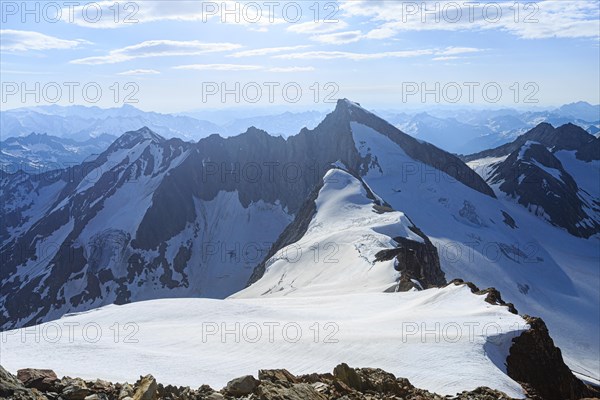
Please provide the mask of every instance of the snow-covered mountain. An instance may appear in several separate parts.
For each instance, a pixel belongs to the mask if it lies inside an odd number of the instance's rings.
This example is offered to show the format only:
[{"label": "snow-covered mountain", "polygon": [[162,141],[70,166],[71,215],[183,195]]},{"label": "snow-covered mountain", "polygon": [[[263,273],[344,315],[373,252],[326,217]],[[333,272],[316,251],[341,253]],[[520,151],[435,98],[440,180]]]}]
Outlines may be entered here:
[{"label": "snow-covered mountain", "polygon": [[[251,126],[267,131],[270,135],[287,137],[296,133],[304,127],[314,129],[326,115],[319,111],[299,111],[295,112],[257,108],[245,109],[206,110],[176,114],[164,114],[142,111],[126,103],[123,107],[103,109],[96,107],[49,105],[8,110],[0,112],[0,130],[4,138],[24,136],[33,133],[44,133],[55,136],[83,141],[102,134],[117,135],[125,131],[133,131],[145,126],[166,138],[178,137],[185,140],[197,140],[215,133],[225,137],[237,135]],[[595,106],[585,102],[581,102],[541,111],[519,111],[512,109],[432,109],[416,112],[400,112],[392,110],[381,110],[376,113],[401,130],[421,140],[429,142],[449,152],[460,154],[468,154],[506,144],[544,121],[557,126],[572,123],[580,126],[592,135],[597,135],[600,130],[600,105]],[[36,154],[38,158],[43,159],[42,155]]]},{"label": "snow-covered mountain", "polygon": [[503,145],[514,140],[539,124],[544,122],[557,126],[573,123],[581,127],[594,136],[600,130],[600,105],[594,106],[584,101],[563,106],[552,110],[540,111],[519,111],[511,109],[487,110],[434,110],[410,114],[387,111],[381,113],[388,121],[405,132],[417,138],[431,143],[447,151],[460,154],[469,154]]},{"label": "snow-covered mountain", "polygon": [[[572,370],[599,379],[597,361],[599,352],[598,231],[581,238],[534,215],[518,204],[504,199],[460,159],[432,145],[409,136],[376,115],[347,100],[340,100],[335,109],[314,129],[305,129],[285,140],[252,127],[239,136],[224,138],[213,135],[194,143],[162,137],[146,128],[124,134],[96,159],[76,167],[35,176],[21,172],[2,179],[2,258],[0,307],[4,329],[48,321],[68,313],[88,310],[105,305],[168,297],[293,298],[429,288],[458,277],[484,287],[495,287],[523,313],[544,317]],[[294,248],[302,252],[296,261]]]},{"label": "snow-covered mountain", "polygon": [[464,157],[466,161],[490,183],[499,197],[510,199],[524,206],[531,212],[547,220],[553,224],[566,229],[573,235],[587,238],[598,233],[600,229],[600,139],[594,137],[576,125],[567,124],[555,129],[551,124],[542,123],[513,142],[500,147]]},{"label": "snow-covered mountain", "polygon": [[[377,366],[409,379],[412,384],[443,394],[451,395],[485,385],[504,391],[512,397],[524,398],[523,388],[506,374],[505,362],[512,339],[529,326],[521,317],[510,313],[506,307],[492,305],[484,301],[484,296],[473,295],[466,286],[451,286],[445,288],[399,293],[345,293],[334,296],[276,297],[265,299],[162,299],[102,308],[38,326],[39,331],[51,329],[54,323],[62,327],[72,326],[72,341],[65,335],[55,341],[21,341],[22,331],[2,332],[3,365],[11,370],[27,367],[53,367],[58,374],[121,381],[136,381],[139,371],[153,374],[159,381],[179,385],[223,387],[233,376],[252,374],[268,365],[286,369],[296,374],[331,371],[335,365],[343,361],[358,366]],[[93,325],[106,333],[95,342],[85,341],[84,328]],[[120,329],[121,339],[116,342],[112,333],[117,325]],[[407,333],[407,325],[414,329]]]},{"label": "snow-covered mountain", "polygon": [[104,134],[81,141],[44,134],[33,133],[27,136],[7,138],[0,143],[0,163],[5,166],[5,170],[14,172],[18,169],[24,169],[34,172],[43,169],[47,170],[64,168],[93,158],[104,151],[118,137],[108,134]]},{"label": "snow-covered mountain", "polygon": [[220,133],[220,128],[209,122],[185,116],[177,116],[152,112],[145,112],[125,103],[122,107],[103,109],[98,107],[72,106],[63,106],[53,105],[14,109],[0,112],[0,129],[4,138],[23,136],[33,133],[45,133],[50,135],[82,141],[104,134],[114,135],[120,132],[136,130],[146,126],[161,135],[168,138],[176,137],[188,140],[196,140],[214,133]]}]

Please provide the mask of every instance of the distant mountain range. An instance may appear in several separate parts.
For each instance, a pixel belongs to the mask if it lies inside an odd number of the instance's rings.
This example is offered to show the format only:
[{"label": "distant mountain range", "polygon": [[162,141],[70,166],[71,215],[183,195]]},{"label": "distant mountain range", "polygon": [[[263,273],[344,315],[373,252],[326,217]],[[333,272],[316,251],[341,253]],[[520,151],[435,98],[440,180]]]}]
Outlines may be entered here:
[{"label": "distant mountain range", "polygon": [[64,168],[75,163],[80,163],[86,160],[90,161],[96,156],[106,150],[117,137],[109,134],[104,134],[81,141],[77,141],[69,138],[62,138],[45,134],[32,133],[26,136],[11,137],[3,141],[0,146],[0,163],[5,165],[7,169],[22,169],[34,171],[41,169],[57,169]]},{"label": "distant mountain range", "polygon": [[519,136],[543,122],[558,126],[570,123],[580,126],[589,133],[597,136],[600,131],[600,105],[594,105],[584,102],[565,105],[553,110],[520,112],[512,109],[490,110],[472,110],[432,111],[413,114],[386,112],[382,114],[386,119],[402,130],[421,140],[427,141],[450,152],[461,154],[468,154],[499,146],[512,141]]},{"label": "distant mountain range", "polygon": [[[215,133],[225,137],[237,135],[251,126],[264,130],[273,136],[289,137],[305,127],[312,130],[326,115],[320,111],[287,112],[269,114],[263,109],[239,111],[232,110],[212,111],[200,111],[173,115],[142,111],[130,105],[119,108],[102,109],[95,107],[52,105],[17,109],[0,112],[0,129],[2,136],[0,159],[2,163],[26,162],[22,156],[26,155],[30,166],[49,165],[59,163],[79,162],[107,147],[106,141],[87,141],[104,135],[118,136],[122,131],[133,131],[145,126],[166,138],[176,137],[196,141]],[[520,112],[512,109],[488,110],[432,110],[427,112],[409,113],[390,111],[374,111],[398,128],[420,140],[426,141],[454,154],[468,154],[499,146],[512,141],[517,137],[543,122],[558,126],[573,122],[593,135],[600,135],[600,105],[579,102],[566,105],[553,110]],[[29,136],[25,141],[10,138]],[[31,135],[32,133],[49,135],[47,136]],[[50,141],[54,144],[47,149]]]}]

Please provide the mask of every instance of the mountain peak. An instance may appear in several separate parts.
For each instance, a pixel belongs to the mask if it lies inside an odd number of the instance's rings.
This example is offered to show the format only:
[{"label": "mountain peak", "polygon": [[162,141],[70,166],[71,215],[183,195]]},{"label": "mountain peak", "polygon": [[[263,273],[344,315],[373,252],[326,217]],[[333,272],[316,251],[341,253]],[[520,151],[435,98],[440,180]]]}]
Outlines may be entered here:
[{"label": "mountain peak", "polygon": [[353,108],[357,108],[362,109],[360,103],[350,101],[349,99],[345,98],[341,99],[338,99],[336,105],[335,111],[341,111],[352,110]]},{"label": "mountain peak", "polygon": [[150,141],[154,143],[161,143],[165,141],[163,137],[154,132],[146,126],[145,126],[135,131],[128,131],[123,134],[115,141],[111,147],[123,148],[131,148],[136,145],[146,141]]}]

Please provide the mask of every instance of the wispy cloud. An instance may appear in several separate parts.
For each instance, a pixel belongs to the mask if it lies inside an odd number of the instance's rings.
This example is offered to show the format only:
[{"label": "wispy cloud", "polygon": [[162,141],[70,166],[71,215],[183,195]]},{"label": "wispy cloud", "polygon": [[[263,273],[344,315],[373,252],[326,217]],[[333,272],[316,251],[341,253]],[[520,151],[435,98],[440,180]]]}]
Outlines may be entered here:
[{"label": "wispy cloud", "polygon": [[269,72],[278,73],[301,72],[306,72],[315,71],[314,67],[309,66],[307,67],[299,67],[295,66],[287,67],[267,67],[258,65],[238,64],[190,64],[188,65],[181,65],[173,67],[174,69],[181,70],[197,70],[228,71],[254,71],[261,70]]},{"label": "wispy cloud", "polygon": [[473,53],[477,53],[483,51],[483,49],[468,47],[456,47],[452,46],[440,51],[437,51],[436,54],[444,56],[449,56],[461,54]]},{"label": "wispy cloud", "polygon": [[256,65],[230,64],[190,64],[188,65],[182,65],[173,67],[174,69],[183,70],[204,70],[227,71],[244,71],[259,70],[263,68],[263,67]]},{"label": "wispy cloud", "polygon": [[134,45],[118,49],[112,50],[107,54],[102,56],[96,56],[73,60],[70,63],[77,64],[97,65],[100,64],[111,64],[123,62],[139,58],[174,56],[186,56],[199,55],[207,53],[230,51],[242,47],[238,44],[228,43],[206,43],[197,41],[150,40]]},{"label": "wispy cloud", "polygon": [[151,75],[160,74],[160,72],[156,70],[152,69],[136,69],[134,70],[130,70],[118,73],[117,75],[132,76],[147,75]]},{"label": "wispy cloud", "polygon": [[268,69],[268,72],[281,73],[305,72],[310,72],[315,70],[315,68],[310,66],[306,67],[276,67]]},{"label": "wispy cloud", "polygon": [[341,20],[335,23],[317,22],[312,21],[290,25],[287,29],[287,31],[296,33],[305,34],[320,34],[334,32],[345,28],[349,25],[345,22]]},{"label": "wispy cloud", "polygon": [[[183,0],[124,2],[116,2],[112,0],[94,1],[94,9],[97,9],[100,16],[97,20],[83,17],[87,6],[83,2],[73,7],[73,19],[71,23],[88,28],[103,29],[111,29],[127,27],[138,24],[144,24],[162,21],[200,22],[204,23],[214,21],[222,23],[248,26],[251,30],[262,29],[256,27],[263,27],[285,23],[284,19],[271,14],[269,8],[262,7],[258,15],[251,6],[247,8],[244,2],[229,0],[224,0],[212,2],[207,2]],[[117,6],[119,10],[119,18],[115,19],[115,12]],[[224,10],[235,11],[227,14]]]},{"label": "wispy cloud", "polygon": [[360,40],[364,36],[360,30],[356,30],[354,31],[349,31],[341,32],[326,34],[314,35],[310,37],[311,39],[322,43],[329,44],[344,44],[356,42]]},{"label": "wispy cloud", "polygon": [[[405,31],[460,31],[483,30],[501,30],[524,39],[565,38],[599,38],[598,23],[600,12],[597,0],[549,0],[533,2],[525,9],[525,3],[501,2],[493,3],[493,8],[484,8],[489,5],[484,2],[458,2],[446,0],[429,4],[425,2],[412,3],[408,7],[406,2],[390,1],[353,0],[341,3],[341,8],[347,17],[369,17],[377,26],[365,34],[366,39],[387,39]],[[516,13],[515,3],[520,13]]]},{"label": "wispy cloud", "polygon": [[473,53],[481,51],[481,49],[466,47],[449,47],[445,49],[426,49],[414,50],[396,51],[372,53],[363,53],[340,51],[315,51],[294,53],[284,54],[273,56],[273,58],[288,59],[322,59],[326,60],[341,59],[346,59],[358,61],[363,60],[368,60],[390,58],[407,58],[425,56],[431,55],[436,56],[446,56],[469,53]]},{"label": "wispy cloud", "polygon": [[404,58],[421,56],[434,54],[432,50],[411,50],[407,51],[388,52],[372,53],[362,53],[339,51],[316,51],[296,53],[285,54],[274,56],[274,58],[289,59],[323,59],[327,60],[338,59],[363,60],[390,58]]},{"label": "wispy cloud", "polygon": [[228,55],[228,57],[233,57],[238,58],[245,57],[262,56],[289,51],[297,50],[309,47],[311,47],[307,45],[299,45],[295,46],[274,47],[266,48],[262,48],[242,51],[238,52]]},{"label": "wispy cloud", "polygon": [[5,29],[0,31],[0,50],[10,52],[23,52],[31,50],[43,50],[70,49],[86,44],[91,43],[82,39],[68,40],[62,39],[33,31],[25,31],[19,30]]},{"label": "wispy cloud", "polygon": [[431,60],[436,61],[447,61],[460,59],[462,57],[452,56],[442,56],[438,57],[435,57]]}]

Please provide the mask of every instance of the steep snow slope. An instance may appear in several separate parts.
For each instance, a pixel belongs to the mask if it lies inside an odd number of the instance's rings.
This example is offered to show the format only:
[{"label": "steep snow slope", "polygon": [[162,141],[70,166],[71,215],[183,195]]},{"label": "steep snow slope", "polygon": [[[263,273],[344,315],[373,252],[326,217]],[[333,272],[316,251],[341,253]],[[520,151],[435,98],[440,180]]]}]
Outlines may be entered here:
[{"label": "steep snow slope", "polygon": [[[372,127],[382,128],[378,118],[348,101],[352,137],[361,158],[362,178],[377,197],[408,216],[431,240],[438,250],[441,266],[448,280],[458,278],[472,281],[481,287],[497,287],[508,301],[514,302],[520,312],[544,317],[554,338],[563,351],[569,364],[574,370],[597,379],[600,375],[598,365],[600,334],[597,322],[600,317],[598,287],[600,276],[596,267],[599,259],[597,238],[581,240],[540,220],[517,206],[476,191],[437,168],[411,157],[394,139],[394,133],[384,134]],[[362,205],[347,212],[348,194],[352,184],[336,189],[339,209],[323,209],[315,215],[306,233],[266,262],[266,270],[263,278],[233,297],[272,296],[299,296],[310,293],[345,293],[349,290],[360,291],[379,290],[394,279],[393,269],[359,256],[359,243],[367,241],[353,230],[352,219],[370,211],[363,196]],[[319,241],[334,241],[340,250],[339,265],[314,259],[311,251],[294,262],[289,262],[290,254],[296,256],[295,249],[310,246]],[[388,234],[374,244],[375,252],[391,244]],[[378,222],[374,216],[372,221],[362,224],[366,229],[376,231]],[[330,185],[326,181],[321,201],[326,202]],[[357,272],[357,278],[351,286],[349,277]],[[353,255],[356,261],[344,258]]]},{"label": "steep snow slope", "polygon": [[362,182],[348,173],[339,169],[331,169],[323,179],[324,183],[315,201],[316,208],[314,216],[301,240],[283,248],[268,261],[265,273],[260,280],[232,297],[255,297],[268,295],[285,296],[290,295],[307,296],[371,291],[382,292],[395,285],[401,275],[395,268],[395,260],[376,260],[376,254],[380,251],[397,247],[397,242],[394,238],[402,237],[422,244],[424,239],[410,229],[415,227],[402,212],[392,211],[377,211]]},{"label": "steep snow slope", "polygon": [[[504,298],[514,302],[520,312],[543,317],[547,323],[553,337],[566,356],[572,368],[585,371],[596,379],[600,377],[598,362],[600,355],[600,332],[597,322],[600,318],[598,291],[590,291],[591,282],[598,282],[598,239],[580,240],[561,230],[545,232],[553,228],[522,209],[469,189],[441,171],[435,170],[409,157],[399,146],[373,129],[357,122],[351,122],[355,142],[363,155],[368,156],[375,162],[363,178],[375,192],[393,207],[407,213],[411,219],[432,241],[438,249],[441,265],[448,279],[459,278],[470,280],[483,287],[493,286],[500,290]],[[565,255],[580,254],[576,259],[584,262],[574,263]],[[564,243],[573,244],[571,248]]]},{"label": "steep snow slope", "polygon": [[256,373],[259,368],[286,368],[296,374],[329,371],[341,361],[357,367],[376,366],[408,379],[415,385],[443,394],[451,394],[485,385],[501,390],[514,397],[524,397],[521,387],[506,375],[504,364],[511,341],[527,325],[520,317],[508,312],[507,308],[486,303],[483,296],[473,295],[467,287],[452,285],[443,289],[432,289],[420,292],[352,294],[328,296],[212,300],[206,299],[165,299],[134,303],[121,306],[112,305],[30,328],[2,333],[2,365],[13,372],[22,367],[53,368],[58,374],[134,382],[140,374],[151,373],[161,382],[198,387],[206,383],[218,389],[235,376]]},{"label": "steep snow slope", "polygon": [[143,236],[151,231],[140,228],[150,211],[158,202],[156,192],[172,174],[195,150],[194,145],[176,139],[166,140],[146,128],[124,134],[94,161],[72,168],[39,175],[16,174],[3,177],[0,195],[3,202],[1,231],[3,268],[0,272],[2,316],[1,324],[5,328],[57,318],[68,312],[82,311],[108,304],[167,297],[203,296],[223,298],[244,286],[257,263],[291,218],[280,203],[257,200],[242,205],[238,192],[217,187],[214,196],[202,198],[198,195],[187,198],[193,205],[193,211],[188,214],[180,202],[160,216],[160,221],[150,221],[156,231],[165,231],[176,215],[183,210],[186,223],[157,246],[144,246]]}]

